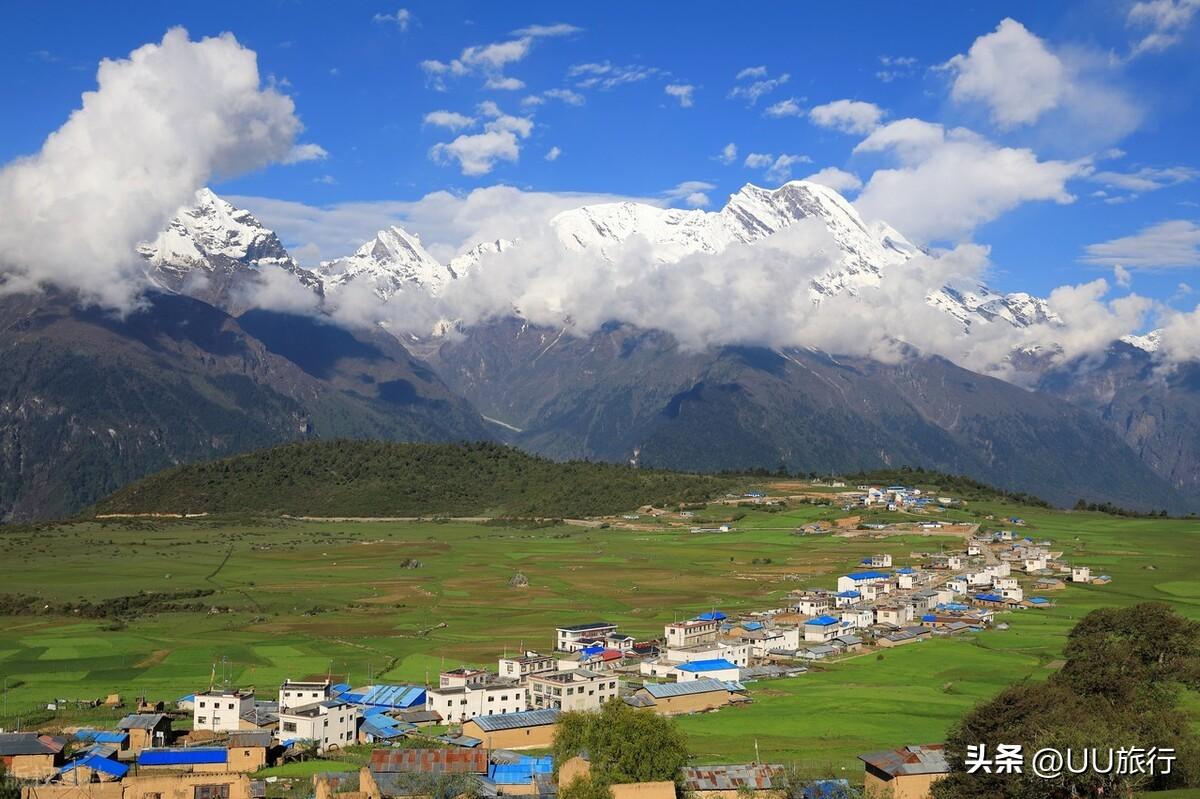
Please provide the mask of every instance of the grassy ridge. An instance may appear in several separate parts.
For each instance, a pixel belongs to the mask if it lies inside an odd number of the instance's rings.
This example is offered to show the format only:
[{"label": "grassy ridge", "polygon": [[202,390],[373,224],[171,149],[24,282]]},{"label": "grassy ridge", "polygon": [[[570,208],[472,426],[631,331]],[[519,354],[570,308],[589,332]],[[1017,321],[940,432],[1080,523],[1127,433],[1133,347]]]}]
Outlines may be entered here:
[{"label": "grassy ridge", "polygon": [[213,462],[177,467],[125,487],[92,508],[94,513],[280,513],[321,516],[507,515],[565,517],[610,514],[644,505],[702,501],[744,482],[734,478],[673,473],[586,462],[558,463],[490,443],[448,444],[406,444],[344,440],[289,444]]}]

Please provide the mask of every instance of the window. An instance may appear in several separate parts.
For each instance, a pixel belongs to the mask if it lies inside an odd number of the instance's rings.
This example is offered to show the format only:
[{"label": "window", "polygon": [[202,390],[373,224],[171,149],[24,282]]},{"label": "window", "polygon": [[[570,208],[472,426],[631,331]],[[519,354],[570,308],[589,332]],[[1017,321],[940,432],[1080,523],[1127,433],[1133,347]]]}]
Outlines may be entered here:
[{"label": "window", "polygon": [[205,708],[206,706],[204,701],[200,701],[199,703],[199,707],[201,708]]},{"label": "window", "polygon": [[207,724],[207,717],[203,716],[201,716],[197,718],[197,723],[202,725]]},{"label": "window", "polygon": [[297,726],[295,722],[286,721],[282,722],[282,731],[289,732],[297,732]]},{"label": "window", "polygon": [[196,785],[194,788],[194,799],[229,799],[230,792],[228,783],[219,785]]}]

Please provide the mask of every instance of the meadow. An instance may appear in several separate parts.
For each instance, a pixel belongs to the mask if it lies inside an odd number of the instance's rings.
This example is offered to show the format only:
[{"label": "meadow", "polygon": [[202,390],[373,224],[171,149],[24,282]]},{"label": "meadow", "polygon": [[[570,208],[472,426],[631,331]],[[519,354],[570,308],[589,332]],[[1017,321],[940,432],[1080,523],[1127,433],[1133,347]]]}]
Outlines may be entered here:
[{"label": "meadow", "polygon": [[[0,594],[36,595],[45,607],[111,603],[139,592],[213,592],[197,600],[205,608],[127,618],[84,618],[75,612],[0,617],[0,677],[8,686],[1,726],[49,721],[44,705],[53,699],[92,699],[113,693],[167,700],[208,687],[215,676],[271,694],[281,680],[329,675],[359,685],[375,680],[424,683],[446,667],[495,664],[497,656],[526,649],[550,650],[555,625],[605,619],[640,637],[659,636],[663,623],[717,607],[727,613],[781,606],[789,591],[829,586],[867,554],[889,551],[897,566],[911,563],[910,553],[959,546],[962,539],[945,536],[841,537],[791,534],[797,525],[845,514],[839,509],[804,504],[779,514],[739,508],[738,533],[703,534],[663,529],[603,529],[561,525],[533,529],[457,522],[327,522],[213,518],[170,522],[86,522],[38,528],[0,529]],[[1194,574],[1200,549],[1200,521],[1124,518],[973,502],[973,513],[1024,516],[1030,532],[1114,580],[1107,586],[1072,586],[1053,594],[1056,608],[1007,614],[1009,629],[923,643],[817,665],[801,677],[750,684],[754,704],[681,719],[699,761],[790,761],[813,773],[860,773],[857,753],[908,743],[936,741],[974,703],[1016,680],[1050,675],[1071,625],[1093,607],[1167,600],[1189,617],[1200,618],[1200,582]],[[118,714],[107,709],[56,713],[56,723],[104,723]],[[517,572],[529,579],[525,589],[508,585]]]}]

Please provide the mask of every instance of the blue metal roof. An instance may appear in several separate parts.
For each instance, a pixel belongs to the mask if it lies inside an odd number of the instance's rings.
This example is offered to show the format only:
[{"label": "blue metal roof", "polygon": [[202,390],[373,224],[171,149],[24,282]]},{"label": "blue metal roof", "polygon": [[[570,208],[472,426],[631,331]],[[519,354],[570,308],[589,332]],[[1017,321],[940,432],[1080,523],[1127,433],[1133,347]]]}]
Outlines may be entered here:
[{"label": "blue metal roof", "polygon": [[745,622],[740,625],[743,629],[752,631],[762,629],[764,625],[760,622]]},{"label": "blue metal roof", "polygon": [[678,670],[693,673],[718,670],[737,669],[738,667],[726,659],[708,659],[688,662],[677,667]]},{"label": "blue metal roof", "polygon": [[375,715],[364,719],[361,729],[365,733],[375,738],[386,739],[398,738],[406,734],[410,730],[415,729],[415,725],[380,715]]},{"label": "blue metal roof", "polygon": [[980,593],[973,596],[977,601],[998,602],[1003,601],[1003,597],[1000,595],[992,593]]},{"label": "blue metal roof", "polygon": [[1032,597],[1029,601],[1033,604],[1050,604],[1050,599],[1043,597]]},{"label": "blue metal roof", "polygon": [[720,621],[727,618],[723,612],[717,611],[711,611],[700,614],[694,618],[695,620],[708,621]]},{"label": "blue metal roof", "polygon": [[147,766],[195,765],[226,763],[228,755],[227,750],[216,748],[194,748],[158,749],[145,749],[138,756],[138,765]]},{"label": "blue metal roof", "polygon": [[885,579],[889,576],[887,573],[875,570],[869,570],[847,574],[848,577],[856,581],[866,580]]},{"label": "blue metal roof", "polygon": [[331,685],[330,690],[333,696],[337,696],[351,690],[351,685],[344,683],[338,683]]},{"label": "blue metal roof", "polygon": [[915,570],[911,567],[903,567],[895,571],[898,574],[916,574]]},{"label": "blue metal roof", "polygon": [[521,756],[516,763],[494,763],[489,766],[488,777],[498,785],[521,785],[530,783],[537,775],[550,775],[553,771],[553,758],[548,756],[540,757]]},{"label": "blue metal roof", "polygon": [[604,651],[604,647],[599,645],[595,646],[584,647],[581,651],[581,655],[585,657],[591,657],[600,654]]},{"label": "blue metal roof", "polygon": [[69,773],[78,767],[87,768],[118,778],[123,778],[129,770],[129,765],[106,758],[92,755],[70,762],[61,769],[62,774]]},{"label": "blue metal roof", "polygon": [[845,591],[839,592],[835,595],[840,598],[858,598],[862,596],[861,592],[854,590],[849,590]]},{"label": "blue metal roof", "polygon": [[92,729],[80,729],[73,735],[77,740],[97,743],[110,744],[124,744],[128,739],[128,734],[124,732],[112,731],[103,731]]},{"label": "blue metal roof", "polygon": [[927,614],[922,616],[922,621],[927,622],[933,622],[937,619],[936,615],[931,614]]},{"label": "blue metal roof", "polygon": [[343,694],[341,699],[352,703],[393,708],[407,709],[417,706],[424,708],[426,698],[424,687],[408,685],[391,685],[381,684],[369,686],[361,691],[361,698],[353,698],[353,694]]},{"label": "blue metal roof", "polygon": [[827,626],[839,623],[839,619],[828,615],[822,615],[809,620],[806,624],[810,625]]}]

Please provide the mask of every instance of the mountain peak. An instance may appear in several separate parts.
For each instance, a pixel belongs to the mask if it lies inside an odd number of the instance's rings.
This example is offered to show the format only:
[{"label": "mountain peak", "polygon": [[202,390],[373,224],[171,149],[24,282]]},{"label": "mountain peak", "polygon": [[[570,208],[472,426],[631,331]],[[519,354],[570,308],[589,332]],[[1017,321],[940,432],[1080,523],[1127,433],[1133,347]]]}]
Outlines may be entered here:
[{"label": "mountain peak", "polygon": [[375,237],[362,245],[351,255],[322,263],[318,269],[329,289],[336,289],[352,283],[366,283],[376,295],[385,300],[397,292],[417,287],[437,295],[456,274],[428,253],[421,244],[419,236],[394,225],[378,231]]}]

